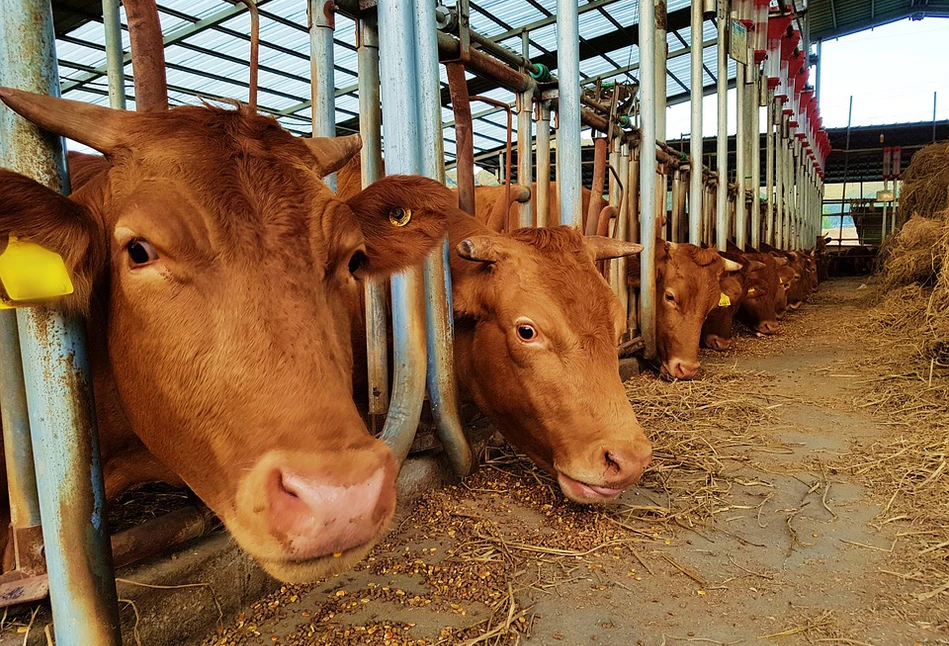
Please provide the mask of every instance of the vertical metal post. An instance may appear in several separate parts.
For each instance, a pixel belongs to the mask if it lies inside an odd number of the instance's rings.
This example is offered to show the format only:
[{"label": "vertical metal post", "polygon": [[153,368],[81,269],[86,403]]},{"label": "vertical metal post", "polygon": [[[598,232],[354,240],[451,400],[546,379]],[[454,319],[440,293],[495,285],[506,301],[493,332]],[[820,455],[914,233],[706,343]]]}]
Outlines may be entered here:
[{"label": "vertical metal post", "polygon": [[[882,218],[881,243],[886,237],[888,232],[887,223],[888,201],[884,201],[882,209]],[[883,191],[886,192],[889,187],[889,178],[885,177],[884,182]]]},{"label": "vertical metal post", "polygon": [[774,213],[776,235],[774,245],[784,250],[785,222],[784,192],[785,174],[784,167],[785,163],[783,125],[783,117],[780,104],[779,106],[774,98],[771,105],[775,121],[773,127],[775,131],[774,136],[775,144],[774,148],[775,162],[775,215]]},{"label": "vertical metal post", "polygon": [[[413,0],[380,0],[378,4],[380,75],[382,82],[382,110],[388,174],[419,174],[421,167],[419,141],[418,103],[418,73],[416,52],[417,42]],[[423,275],[414,267],[391,278],[393,339],[394,347],[393,392],[382,436],[401,465],[407,456],[420,419],[426,383],[426,328],[422,312],[424,307]]]},{"label": "vertical metal post", "polygon": [[771,245],[776,245],[775,232],[775,192],[774,188],[775,162],[774,101],[771,90],[769,90],[766,105],[766,150],[765,183],[766,209],[765,224],[766,228],[765,241]]},{"label": "vertical metal post", "polygon": [[29,419],[15,310],[0,311],[0,393],[0,416],[2,420],[3,441],[15,562],[16,568],[28,573],[45,572],[45,562],[42,555],[42,544],[41,521],[31,440]]},{"label": "vertical metal post", "polygon": [[667,0],[653,0],[655,16],[655,59],[654,64],[656,68],[655,75],[656,127],[656,137],[658,141],[665,142],[667,137],[666,124],[667,75],[666,71],[667,49]]},{"label": "vertical metal post", "polygon": [[[627,218],[629,225],[628,240],[632,242],[640,242],[640,202],[639,191],[640,169],[640,150],[639,145],[635,143],[631,145],[629,158],[628,173],[622,177],[627,178],[626,188]],[[627,291],[628,295],[627,316],[627,326],[630,331],[639,330],[638,316],[639,310],[637,293],[630,287]],[[624,275],[622,283],[626,284],[626,279]]]},{"label": "vertical metal post", "polygon": [[657,210],[656,109],[656,71],[655,7],[651,0],[639,1],[639,35],[641,98],[640,169],[641,219],[641,243],[644,247],[641,257],[640,315],[640,327],[644,343],[644,356],[648,359],[656,357],[656,273],[655,250],[657,235]]},{"label": "vertical metal post", "polygon": [[[309,0],[308,9],[310,44],[311,82],[311,100],[313,136],[326,137],[335,137],[335,90],[334,49],[333,36],[335,25],[335,3],[331,0]],[[336,190],[336,174],[332,173],[323,180],[332,190]]]},{"label": "vertical metal post", "polygon": [[686,237],[682,228],[682,219],[680,216],[684,206],[682,202],[683,195],[681,191],[682,177],[682,171],[680,167],[674,167],[671,171],[672,175],[671,192],[671,240],[674,242],[683,242],[683,238]]},{"label": "vertical metal post", "polygon": [[104,33],[107,61],[107,75],[109,88],[110,106],[117,109],[126,109],[124,57],[119,9],[119,0],[102,0]]},{"label": "vertical metal post", "polygon": [[[517,154],[518,164],[517,175],[519,184],[531,190],[533,182],[532,153],[532,120],[534,87],[532,83],[530,88],[518,94],[516,98],[517,122]],[[518,203],[518,227],[529,227],[534,226],[533,217],[533,194],[527,201]],[[522,53],[525,60],[529,58],[529,34],[525,30],[522,34]]]},{"label": "vertical metal post", "polygon": [[[427,342],[427,383],[431,405],[436,424],[436,430],[451,464],[457,474],[466,475],[471,471],[473,456],[461,421],[453,355],[453,326],[448,239],[425,260],[424,272]],[[445,183],[438,54],[436,36],[435,4],[427,0],[415,0],[415,27],[418,85],[419,154],[421,174]]]},{"label": "vertical metal post", "polygon": [[748,177],[747,140],[748,136],[746,118],[747,106],[746,75],[746,66],[739,61],[736,65],[737,70],[736,87],[736,122],[737,126],[735,143],[736,151],[736,176],[737,191],[735,205],[735,242],[738,247],[744,249],[747,239],[747,217],[745,209],[747,181]]},{"label": "vertical metal post", "polygon": [[[629,192],[629,186],[620,186],[616,179],[611,177],[611,187],[615,184],[618,191],[619,207],[614,234],[614,238],[621,241],[628,241],[630,232],[629,222],[631,198]],[[627,285],[627,257],[622,257],[611,261],[611,284],[621,303],[621,311],[628,312],[629,302],[629,291]],[[630,166],[630,152],[629,145],[625,142],[621,144],[618,159],[617,176],[624,181],[628,181]]]},{"label": "vertical metal post", "polygon": [[550,101],[539,101],[537,105],[538,113],[536,140],[536,172],[537,176],[536,185],[536,198],[537,227],[549,227],[550,202]]},{"label": "vertical metal post", "polygon": [[[85,351],[84,323],[49,308],[28,308],[16,312],[32,441],[56,639],[59,646],[118,645],[121,641],[114,576],[104,506],[104,491],[97,439],[89,368]],[[59,95],[52,10],[49,3],[23,0],[0,0],[0,85],[49,94]],[[63,192],[69,192],[62,138],[44,134],[8,109],[0,108],[0,166],[14,169]]]},{"label": "vertical metal post", "polygon": [[703,207],[703,105],[704,88],[703,71],[703,0],[692,0],[691,9],[691,40],[690,44],[691,64],[691,85],[690,92],[691,126],[690,143],[691,169],[689,191],[689,242],[695,245],[700,245],[703,238]]},{"label": "vertical metal post", "polygon": [[559,174],[558,187],[560,198],[560,224],[582,228],[582,213],[580,91],[578,3],[574,0],[557,0],[557,17],[559,98],[557,145],[558,156],[557,169]]},{"label": "vertical metal post", "polygon": [[[371,13],[359,19],[357,27],[358,78],[360,131],[363,141],[361,156],[361,176],[363,189],[382,176],[381,123],[378,34],[376,16]],[[368,375],[368,393],[369,411],[372,431],[376,432],[379,421],[385,416],[389,401],[387,319],[385,280],[368,280],[365,285],[366,297],[366,332]]]},{"label": "vertical metal post", "polygon": [[750,122],[749,135],[751,170],[751,179],[750,183],[751,195],[751,244],[755,249],[760,245],[762,228],[761,224],[760,191],[761,180],[760,165],[760,108],[761,78],[760,69],[756,66],[751,68],[752,82],[749,88],[749,110]]},{"label": "vertical metal post", "polygon": [[718,183],[717,202],[716,246],[721,251],[726,251],[729,228],[728,185],[728,153],[727,112],[728,62],[727,45],[729,14],[728,0],[718,0],[717,23],[717,98],[718,102],[717,119],[716,163]]}]

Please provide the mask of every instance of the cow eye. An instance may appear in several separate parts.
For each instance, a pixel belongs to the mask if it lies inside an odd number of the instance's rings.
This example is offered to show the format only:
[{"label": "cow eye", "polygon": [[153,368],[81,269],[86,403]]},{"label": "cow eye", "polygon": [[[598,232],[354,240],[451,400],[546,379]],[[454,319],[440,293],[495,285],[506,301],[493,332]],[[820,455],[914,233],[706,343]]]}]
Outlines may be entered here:
[{"label": "cow eye", "polygon": [[157,260],[158,256],[151,244],[144,240],[133,240],[128,243],[126,248],[128,253],[130,266],[135,267],[145,266]]},{"label": "cow eye", "polygon": [[519,321],[516,325],[516,332],[519,339],[524,342],[533,342],[539,339],[539,334],[533,323],[526,321]]},{"label": "cow eye", "polygon": [[357,272],[365,266],[367,261],[366,254],[361,250],[356,250],[350,258],[348,265],[349,272],[355,277],[357,276]]},{"label": "cow eye", "polygon": [[668,291],[665,294],[665,301],[671,304],[674,304],[676,300],[674,292]]}]

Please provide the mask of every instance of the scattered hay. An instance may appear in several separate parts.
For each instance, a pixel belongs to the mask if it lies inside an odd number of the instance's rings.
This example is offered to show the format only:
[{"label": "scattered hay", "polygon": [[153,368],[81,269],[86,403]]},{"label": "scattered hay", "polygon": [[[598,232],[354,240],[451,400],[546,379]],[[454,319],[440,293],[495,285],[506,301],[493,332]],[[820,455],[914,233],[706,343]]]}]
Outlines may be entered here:
[{"label": "scattered hay", "polygon": [[931,284],[935,282],[942,268],[943,258],[947,251],[945,243],[949,241],[946,232],[946,222],[944,218],[930,219],[914,215],[888,242],[887,252],[882,264],[882,284],[887,288],[915,283]]},{"label": "scattered hay", "polygon": [[909,166],[903,174],[898,214],[900,222],[906,222],[914,213],[924,217],[937,217],[937,214],[949,207],[949,142],[940,142],[924,147],[915,153]]}]

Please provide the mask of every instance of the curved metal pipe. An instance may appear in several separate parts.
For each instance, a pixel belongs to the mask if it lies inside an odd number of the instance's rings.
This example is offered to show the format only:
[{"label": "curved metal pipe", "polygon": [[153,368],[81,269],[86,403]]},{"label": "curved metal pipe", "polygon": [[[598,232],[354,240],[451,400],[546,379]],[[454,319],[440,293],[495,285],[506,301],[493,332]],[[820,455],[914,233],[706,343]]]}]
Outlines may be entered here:
[{"label": "curved metal pipe", "polygon": [[257,109],[258,80],[259,74],[259,14],[255,0],[238,0],[247,7],[251,17],[250,49],[249,56],[249,81],[248,104],[253,110]]}]

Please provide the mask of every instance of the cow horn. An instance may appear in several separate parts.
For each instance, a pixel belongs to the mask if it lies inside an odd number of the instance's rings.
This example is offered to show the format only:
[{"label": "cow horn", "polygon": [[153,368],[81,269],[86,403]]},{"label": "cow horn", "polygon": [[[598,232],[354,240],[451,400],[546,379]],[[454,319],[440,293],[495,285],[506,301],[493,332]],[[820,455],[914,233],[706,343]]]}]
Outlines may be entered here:
[{"label": "cow horn", "polygon": [[317,163],[315,169],[321,177],[325,177],[339,170],[356,154],[361,150],[362,140],[358,133],[344,137],[321,137],[303,138],[303,142],[306,144]]},{"label": "cow horn", "polygon": [[104,154],[111,154],[120,144],[123,133],[127,131],[131,122],[135,119],[134,114],[101,106],[8,88],[0,87],[0,100],[26,119],[43,129],[61,135],[90,147]]},{"label": "cow horn", "polygon": [[488,263],[493,263],[501,260],[504,254],[498,242],[496,236],[478,235],[463,240],[457,245],[456,250],[460,257],[467,260]]},{"label": "cow horn", "polygon": [[725,271],[730,272],[736,272],[742,270],[742,265],[735,261],[726,258],[722,258],[725,266]]},{"label": "cow horn", "polygon": [[605,236],[587,236],[583,239],[590,249],[597,261],[634,255],[640,253],[643,249],[642,245],[635,243],[619,241]]}]

